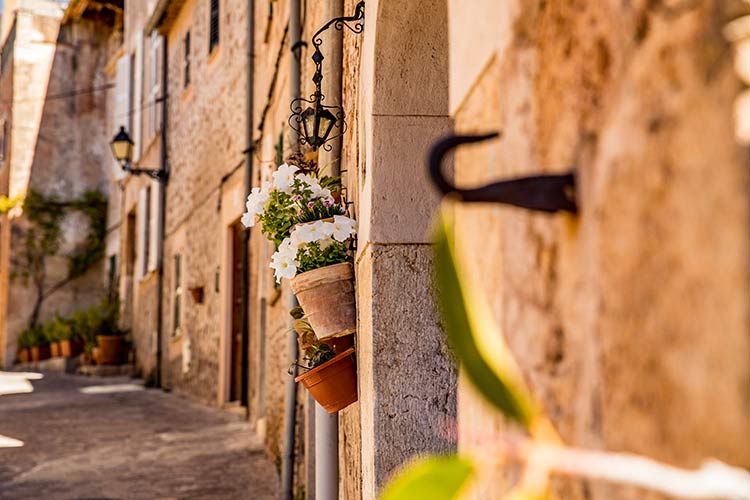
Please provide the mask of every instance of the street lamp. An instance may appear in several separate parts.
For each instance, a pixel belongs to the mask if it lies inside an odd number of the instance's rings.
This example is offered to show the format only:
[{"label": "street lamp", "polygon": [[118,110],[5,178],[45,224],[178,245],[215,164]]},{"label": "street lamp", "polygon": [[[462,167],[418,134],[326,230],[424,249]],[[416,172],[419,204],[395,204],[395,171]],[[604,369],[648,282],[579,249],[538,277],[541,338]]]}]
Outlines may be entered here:
[{"label": "street lamp", "polygon": [[[340,31],[345,27],[355,33],[361,33],[364,28],[364,1],[360,1],[356,6],[354,15],[334,18],[329,21],[312,36],[312,43],[315,48],[312,59],[315,64],[315,71],[312,79],[315,85],[315,90],[310,99],[298,98],[293,100],[290,106],[292,113],[288,121],[289,125],[298,133],[300,144],[306,144],[316,150],[321,146],[330,152],[331,145],[325,143],[343,135],[346,129],[346,124],[344,120],[344,112],[341,106],[332,106],[324,105],[325,96],[322,92],[322,64],[324,57],[320,49],[322,42],[320,35],[331,26]],[[334,127],[339,129],[337,134],[330,136]],[[310,104],[306,109],[302,109],[303,103]]]},{"label": "street lamp", "polygon": [[161,182],[166,182],[167,178],[167,174],[165,170],[161,169],[156,170],[135,168],[131,167],[134,144],[125,127],[121,126],[118,132],[110,143],[111,149],[115,158],[120,164],[123,170],[127,173],[134,175],[138,175],[145,174]]}]

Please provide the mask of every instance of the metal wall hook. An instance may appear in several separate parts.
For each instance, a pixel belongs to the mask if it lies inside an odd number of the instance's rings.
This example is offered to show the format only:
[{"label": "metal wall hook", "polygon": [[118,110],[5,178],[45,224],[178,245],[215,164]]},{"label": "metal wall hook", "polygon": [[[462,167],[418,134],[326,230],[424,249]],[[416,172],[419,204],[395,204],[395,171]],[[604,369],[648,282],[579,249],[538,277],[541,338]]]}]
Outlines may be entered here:
[{"label": "metal wall hook", "polygon": [[471,189],[461,189],[450,183],[444,176],[441,169],[443,157],[453,149],[463,144],[480,142],[501,136],[498,132],[481,135],[447,135],[433,144],[428,154],[428,168],[434,184],[445,195],[452,195],[464,202],[487,202],[508,204],[526,209],[551,213],[562,211],[577,213],[575,194],[575,178],[573,172],[555,175],[537,175],[506,180]]}]

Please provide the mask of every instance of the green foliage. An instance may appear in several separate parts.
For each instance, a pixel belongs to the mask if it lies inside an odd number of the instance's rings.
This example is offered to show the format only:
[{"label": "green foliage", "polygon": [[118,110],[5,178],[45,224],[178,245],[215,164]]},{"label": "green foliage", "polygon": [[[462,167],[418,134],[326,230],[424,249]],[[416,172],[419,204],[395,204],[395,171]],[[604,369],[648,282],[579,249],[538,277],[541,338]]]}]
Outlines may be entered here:
[{"label": "green foliage", "polygon": [[301,246],[297,253],[298,269],[297,273],[302,273],[308,271],[328,266],[345,262],[353,262],[353,257],[349,251],[347,243],[343,242],[334,241],[322,249],[319,242],[314,242]]},{"label": "green foliage", "polygon": [[89,224],[85,244],[80,248],[68,256],[69,262],[68,277],[74,278],[82,275],[92,266],[104,256],[105,250],[107,198],[97,191],[87,191],[81,198],[70,202],[70,207],[81,212],[87,216]]},{"label": "green foliage", "polygon": [[304,317],[304,313],[303,309],[299,306],[297,306],[290,311],[290,315],[295,319],[301,319]]},{"label": "green foliage", "polygon": [[45,343],[44,335],[41,327],[39,326],[33,328],[29,328],[22,331],[18,338],[17,343],[19,349],[28,348],[34,347]]},{"label": "green foliage", "polygon": [[119,302],[104,299],[101,303],[93,307],[74,312],[70,320],[73,338],[84,342],[84,345],[90,348],[96,345],[96,335],[123,335],[125,332],[119,328],[118,324],[119,318]]},{"label": "green foliage", "polygon": [[72,326],[69,320],[64,319],[57,315],[56,315],[54,319],[40,325],[45,341],[51,343],[71,339],[73,334],[72,331]]},{"label": "green foliage", "polygon": [[305,350],[305,359],[307,360],[308,366],[311,369],[321,365],[334,358],[336,354],[333,350],[330,345],[322,342],[315,342],[310,347]]},{"label": "green foliage", "polygon": [[292,199],[292,195],[276,190],[270,192],[269,200],[266,205],[264,213],[258,216],[258,220],[260,221],[263,233],[278,246],[290,234],[295,222],[295,212],[292,208],[293,204]]},{"label": "green foliage", "polygon": [[305,204],[296,203],[297,209],[296,215],[293,219],[295,224],[325,219],[334,217],[336,215],[343,215],[345,211],[341,205],[335,204],[329,204],[326,200],[319,198]]},{"label": "green foliage", "polygon": [[[34,190],[30,190],[23,202],[23,209],[29,224],[25,229],[23,250],[13,257],[16,268],[13,277],[31,279],[35,286],[37,295],[34,308],[29,323],[30,328],[35,326],[44,300],[70,280],[82,275],[104,255],[105,247],[107,199],[100,193],[95,191],[88,191],[79,198],[68,201],[63,201],[54,196],[46,196]],[[60,225],[67,210],[75,210],[83,213],[88,219],[88,233],[84,244],[68,256],[68,270],[67,277],[51,286],[46,285],[46,258],[57,255],[60,248],[62,235]]]},{"label": "green foliage", "polygon": [[461,458],[456,455],[448,455],[444,456],[433,456],[420,459],[412,463],[395,477],[384,490],[380,498],[382,500],[452,500],[458,498],[474,473],[474,466],[469,460]]},{"label": "green foliage", "polygon": [[460,264],[455,255],[455,246],[452,240],[452,221],[442,221],[437,228],[434,247],[437,293],[448,340],[465,373],[482,395],[508,418],[529,429],[534,424],[537,410],[497,326],[484,297],[468,284],[464,275],[459,268]]}]

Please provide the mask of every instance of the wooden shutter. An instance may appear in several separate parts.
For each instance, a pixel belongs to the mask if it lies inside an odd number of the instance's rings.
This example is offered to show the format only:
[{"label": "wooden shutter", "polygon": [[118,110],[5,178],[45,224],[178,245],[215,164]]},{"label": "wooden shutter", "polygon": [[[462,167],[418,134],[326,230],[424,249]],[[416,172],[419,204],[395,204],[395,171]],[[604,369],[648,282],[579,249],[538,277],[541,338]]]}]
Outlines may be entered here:
[{"label": "wooden shutter", "polygon": [[149,224],[149,235],[148,239],[149,245],[147,269],[149,271],[156,270],[158,263],[158,246],[160,230],[160,206],[160,190],[163,189],[163,185],[157,181],[153,181],[150,191],[149,210],[150,219]]},{"label": "wooden shutter", "polygon": [[134,83],[135,87],[134,92],[133,129],[131,135],[134,145],[133,160],[136,161],[140,158],[142,151],[142,121],[143,99],[143,49],[144,43],[143,32],[136,40],[134,76],[135,74]]},{"label": "wooden shutter", "polygon": [[139,279],[144,277],[146,273],[146,266],[148,238],[148,217],[149,191],[148,186],[140,189],[136,214],[136,230],[137,236],[136,240],[137,244],[136,259],[136,274]]},{"label": "wooden shutter", "polygon": [[[129,55],[125,55],[118,60],[116,65],[115,86],[115,104],[111,127],[111,135],[113,138],[121,126],[127,128],[129,123],[130,103],[130,94],[131,68]],[[113,176],[116,181],[124,178],[125,174],[119,163],[113,157],[112,164]],[[128,133],[133,133],[129,129]]]},{"label": "wooden shutter", "polygon": [[219,4],[219,0],[210,0],[210,31],[209,50],[209,54],[218,45],[220,37],[219,31],[220,29]]}]

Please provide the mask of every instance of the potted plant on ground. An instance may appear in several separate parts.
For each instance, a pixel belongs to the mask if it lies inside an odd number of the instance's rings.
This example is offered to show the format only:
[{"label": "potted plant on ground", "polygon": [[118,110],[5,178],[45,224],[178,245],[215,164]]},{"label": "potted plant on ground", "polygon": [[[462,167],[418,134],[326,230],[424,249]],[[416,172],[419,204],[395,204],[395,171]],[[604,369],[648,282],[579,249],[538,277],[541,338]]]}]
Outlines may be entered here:
[{"label": "potted plant on ground", "polygon": [[354,348],[350,348],[339,354],[335,354],[332,348],[327,343],[318,341],[314,343],[305,350],[308,371],[296,377],[295,382],[301,382],[306,387],[316,401],[329,413],[335,413],[345,408],[357,400],[357,390],[356,367],[354,360]]},{"label": "potted plant on ground", "polygon": [[55,317],[55,322],[59,348],[59,355],[65,357],[73,357],[79,355],[82,350],[82,343],[75,333],[73,328],[73,324],[72,320]]},{"label": "potted plant on ground", "polygon": [[50,356],[50,350],[49,343],[46,338],[43,329],[41,325],[37,325],[36,327],[30,330],[32,332],[31,359],[33,361],[39,361],[48,359]]},{"label": "potted plant on ground", "polygon": [[96,310],[92,317],[94,324],[90,325],[92,331],[96,332],[96,340],[97,346],[94,352],[94,358],[97,364],[108,365],[121,364],[124,356],[124,341],[123,343],[124,332],[118,327],[119,309],[119,304],[115,301],[105,300]]},{"label": "potted plant on ground", "polygon": [[25,363],[31,360],[31,348],[34,344],[34,333],[31,329],[27,329],[22,331],[17,341],[17,356],[20,363]]}]

